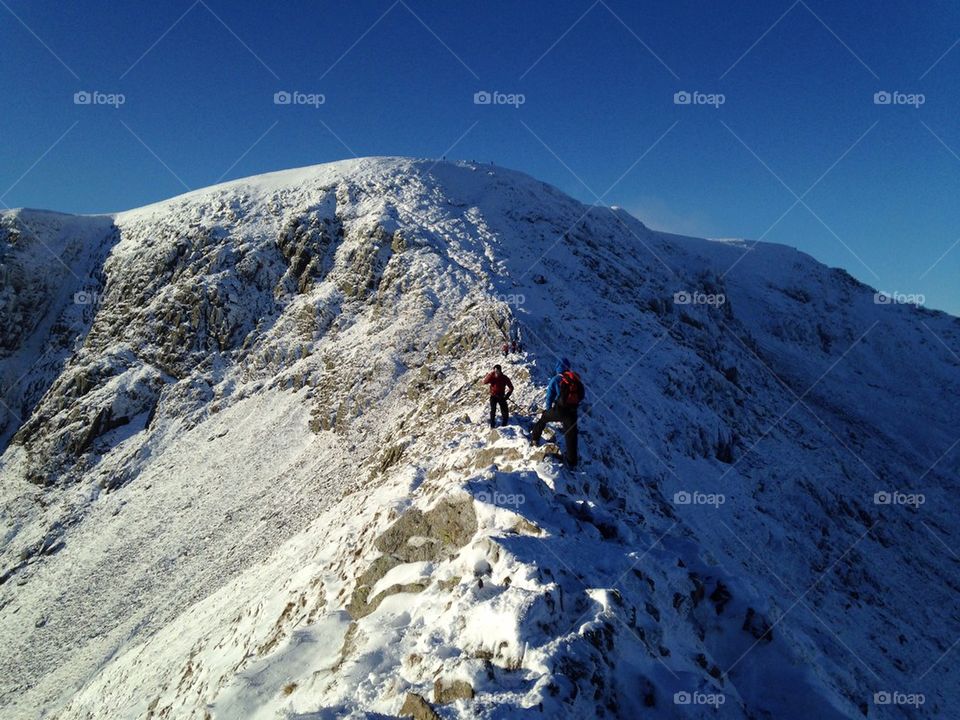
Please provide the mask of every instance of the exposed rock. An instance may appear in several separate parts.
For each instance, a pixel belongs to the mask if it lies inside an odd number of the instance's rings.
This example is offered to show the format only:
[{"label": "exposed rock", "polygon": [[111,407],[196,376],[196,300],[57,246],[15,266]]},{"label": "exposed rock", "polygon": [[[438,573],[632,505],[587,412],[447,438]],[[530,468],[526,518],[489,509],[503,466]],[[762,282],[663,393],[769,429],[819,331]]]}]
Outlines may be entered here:
[{"label": "exposed rock", "polygon": [[382,600],[391,595],[403,592],[419,592],[426,588],[426,583],[419,582],[392,585],[374,597],[368,596],[377,582],[396,566],[404,563],[438,560],[466,545],[476,532],[477,523],[472,500],[469,496],[443,500],[427,512],[423,512],[416,508],[409,510],[375,540],[375,545],[383,554],[373,561],[358,579],[346,609],[355,620],[372,613]]},{"label": "exposed rock", "polygon": [[357,619],[366,615],[376,607],[368,605],[368,597],[376,583],[394,567],[401,564],[401,560],[391,555],[381,555],[372,562],[358,579],[346,609],[353,618]]},{"label": "exposed rock", "polygon": [[385,449],[381,456],[377,469],[381,474],[389,468],[400,460],[406,447],[406,443],[398,443]]},{"label": "exposed rock", "polygon": [[405,700],[400,710],[400,717],[411,717],[415,720],[441,720],[440,716],[436,713],[425,699],[420,695],[416,693],[407,693]]},{"label": "exposed rock", "polygon": [[742,629],[749,632],[755,638],[766,643],[773,642],[773,629],[771,624],[767,618],[756,612],[752,607],[748,607]]},{"label": "exposed rock", "polygon": [[709,597],[709,598],[715,607],[717,615],[721,614],[729,601],[732,599],[732,595],[726,585],[720,581],[717,581],[717,584],[714,590]]},{"label": "exposed rock", "polygon": [[332,263],[331,251],[336,237],[342,233],[342,226],[318,215],[312,215],[292,218],[278,236],[277,245],[289,265],[288,272],[277,287],[277,293],[282,293],[282,288],[287,287],[298,293],[305,293],[311,290],[315,282],[322,278]]},{"label": "exposed rock", "polygon": [[445,681],[441,679],[436,679],[434,685],[434,702],[438,704],[447,704],[462,699],[467,700],[475,698],[475,691],[471,684],[463,680],[459,680]]},{"label": "exposed rock", "polygon": [[389,528],[375,540],[375,545],[379,550],[404,562],[432,561],[441,557],[445,550],[454,550],[464,546],[476,533],[477,523],[472,500],[468,495],[459,498],[442,500],[434,507],[425,513],[415,508],[407,511]]},{"label": "exposed rock", "polygon": [[525,518],[521,517],[511,528],[511,532],[522,535],[527,535],[538,536],[543,534],[543,530],[539,527]]}]

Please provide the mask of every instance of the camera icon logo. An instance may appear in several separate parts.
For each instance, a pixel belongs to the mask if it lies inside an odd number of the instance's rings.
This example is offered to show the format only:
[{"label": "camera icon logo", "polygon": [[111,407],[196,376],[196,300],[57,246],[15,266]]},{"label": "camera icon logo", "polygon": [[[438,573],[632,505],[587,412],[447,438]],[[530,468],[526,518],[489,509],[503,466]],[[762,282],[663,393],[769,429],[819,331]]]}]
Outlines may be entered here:
[{"label": "camera icon logo", "polygon": [[873,98],[874,100],[874,104],[881,105],[887,105],[891,104],[893,99],[891,93],[887,91],[879,91],[874,94]]},{"label": "camera icon logo", "polygon": [[493,99],[492,94],[487,91],[479,91],[474,94],[473,98],[474,100],[474,104],[481,105],[488,105],[492,103]]},{"label": "camera icon logo", "polygon": [[273,98],[274,104],[279,105],[287,105],[291,104],[292,100],[292,96],[290,92],[286,91],[279,91],[275,93]]},{"label": "camera icon logo", "polygon": [[890,505],[893,500],[892,494],[886,491],[879,491],[874,494],[874,504],[879,505]]},{"label": "camera icon logo", "polygon": [[874,693],[874,703],[878,705],[887,705],[892,703],[892,699],[891,693],[887,691],[880,691]]},{"label": "camera icon logo", "polygon": [[692,100],[692,96],[690,92],[686,91],[679,91],[674,93],[673,98],[674,104],[679,105],[687,105],[691,104]]},{"label": "camera icon logo", "polygon": [[87,91],[78,91],[73,95],[74,104],[81,105],[87,105],[91,104],[92,100],[92,94]]},{"label": "camera icon logo", "polygon": [[674,304],[686,305],[692,303],[692,298],[690,293],[685,291],[674,292]]},{"label": "camera icon logo", "polygon": [[674,504],[681,505],[687,505],[691,504],[692,500],[691,494],[687,491],[683,490],[684,491],[678,491],[674,494],[673,499]]},{"label": "camera icon logo", "polygon": [[681,705],[689,705],[692,701],[692,697],[690,693],[685,691],[681,691],[674,693],[673,698],[674,704]]}]

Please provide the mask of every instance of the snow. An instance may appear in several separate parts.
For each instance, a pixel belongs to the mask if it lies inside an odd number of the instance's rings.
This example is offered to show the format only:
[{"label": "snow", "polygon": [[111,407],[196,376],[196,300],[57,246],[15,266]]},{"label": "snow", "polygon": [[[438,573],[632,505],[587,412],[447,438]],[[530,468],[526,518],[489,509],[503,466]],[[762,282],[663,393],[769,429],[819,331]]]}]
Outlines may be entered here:
[{"label": "snow", "polygon": [[[874,303],[873,290],[791,248],[747,241],[711,241],[653,232],[621,210],[587,208],[543,183],[505,168],[399,158],[364,158],[235,181],[106,218],[5,213],[4,227],[26,219],[52,248],[73,246],[77,273],[103,296],[95,306],[70,303],[77,282],[44,260],[42,246],[4,241],[5,263],[30,281],[22,330],[0,362],[5,398],[24,410],[30,434],[8,425],[0,461],[3,531],[0,604],[0,705],[6,718],[312,718],[396,716],[408,691],[433,701],[434,681],[470,683],[477,696],[435,706],[442,717],[661,717],[892,718],[947,714],[960,700],[951,645],[960,632],[954,608],[958,412],[960,324],[950,316],[910,306]],[[573,473],[524,440],[558,356],[570,356],[589,389],[581,417],[582,468]],[[417,528],[398,558],[370,581],[368,614],[347,612],[362,577],[387,555],[379,539],[400,520],[466,498],[476,530],[425,560],[454,530]],[[498,361],[515,384],[512,426],[490,431],[480,376]],[[65,449],[104,407],[127,422],[99,435],[77,455]],[[876,703],[877,692],[924,693],[922,707]],[[875,492],[924,493],[923,505],[875,504]],[[502,358],[503,332],[520,330],[525,352]],[[723,303],[679,304],[676,293],[723,296]],[[23,387],[7,385],[48,350]],[[53,475],[47,485],[27,481],[42,470]]]},{"label": "snow", "polygon": [[294,630],[289,640],[280,651],[237,674],[232,683],[220,693],[213,705],[213,712],[218,716],[264,720],[275,717],[275,705],[277,699],[294,692],[297,688],[289,679],[306,675],[329,673],[339,659],[339,649],[349,626],[350,619],[347,613],[341,612],[324,616],[308,629]]},{"label": "snow", "polygon": [[[432,565],[428,562],[418,562],[398,565],[390,570],[379,580],[375,583],[369,597],[375,598],[393,585],[408,585],[429,577],[431,573]],[[412,537],[409,543],[415,546],[422,545],[426,538]]]},{"label": "snow", "polygon": [[[97,298],[88,292],[93,285],[92,275],[112,245],[111,218],[103,216],[81,217],[36,210],[18,209],[0,214],[0,231],[10,239],[0,247],[0,303],[2,309],[3,333],[14,335],[0,345],[0,393],[4,401],[0,409],[0,447],[4,447],[37,398],[37,384],[44,374],[59,372],[66,356],[74,350],[74,336],[83,332]],[[55,333],[57,341],[44,344]],[[78,293],[83,303],[75,303]]]}]

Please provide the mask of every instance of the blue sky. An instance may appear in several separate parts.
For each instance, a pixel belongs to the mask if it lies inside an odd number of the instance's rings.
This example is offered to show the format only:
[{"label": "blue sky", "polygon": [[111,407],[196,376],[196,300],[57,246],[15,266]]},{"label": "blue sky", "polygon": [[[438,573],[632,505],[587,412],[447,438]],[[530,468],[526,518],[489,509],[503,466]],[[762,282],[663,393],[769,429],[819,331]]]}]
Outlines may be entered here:
[{"label": "blue sky", "polygon": [[[0,0],[0,88],[6,101],[0,119],[0,207],[39,207],[75,212],[104,212],[130,208],[227,179],[358,155],[403,155],[475,159],[523,170],[587,202],[622,205],[653,227],[712,237],[748,237],[793,245],[881,290],[925,295],[927,305],[960,315],[960,123],[960,85],[960,5],[954,2],[828,2],[824,0],[660,3],[613,0],[554,2],[428,2],[417,0],[264,3],[213,1],[59,3],[45,0]],[[483,90],[523,96],[523,104],[474,104],[474,94]],[[274,94],[283,91],[324,96],[324,103],[275,105]],[[698,103],[675,104],[675,92],[698,92]],[[90,104],[75,104],[75,92],[101,92]],[[901,92],[890,104],[875,104],[875,92]]]}]

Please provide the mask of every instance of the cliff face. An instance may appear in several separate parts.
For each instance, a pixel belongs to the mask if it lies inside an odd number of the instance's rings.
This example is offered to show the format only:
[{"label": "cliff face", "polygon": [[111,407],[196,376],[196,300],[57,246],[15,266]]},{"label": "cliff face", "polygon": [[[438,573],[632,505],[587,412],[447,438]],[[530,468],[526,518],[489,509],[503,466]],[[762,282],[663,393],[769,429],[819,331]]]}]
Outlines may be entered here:
[{"label": "cliff face", "polygon": [[[955,611],[957,522],[949,499],[957,489],[960,325],[949,315],[874,300],[874,290],[787,247],[655,234],[621,210],[587,207],[526,176],[491,166],[373,158],[276,173],[218,186],[108,218],[19,211],[2,215],[0,311],[0,467],[4,528],[0,570],[0,705],[14,718],[53,712],[59,717],[328,717],[399,712],[412,692],[424,696],[443,717],[506,717],[541,707],[548,717],[733,717],[900,717],[946,711],[960,700],[949,651],[960,630]],[[589,389],[581,419],[583,463],[577,473],[560,469],[552,446],[528,448],[524,435],[558,356],[571,358]],[[482,388],[472,382],[499,360],[516,386],[513,427],[489,431]],[[501,359],[499,347],[509,334],[520,334],[524,352]]]}]

